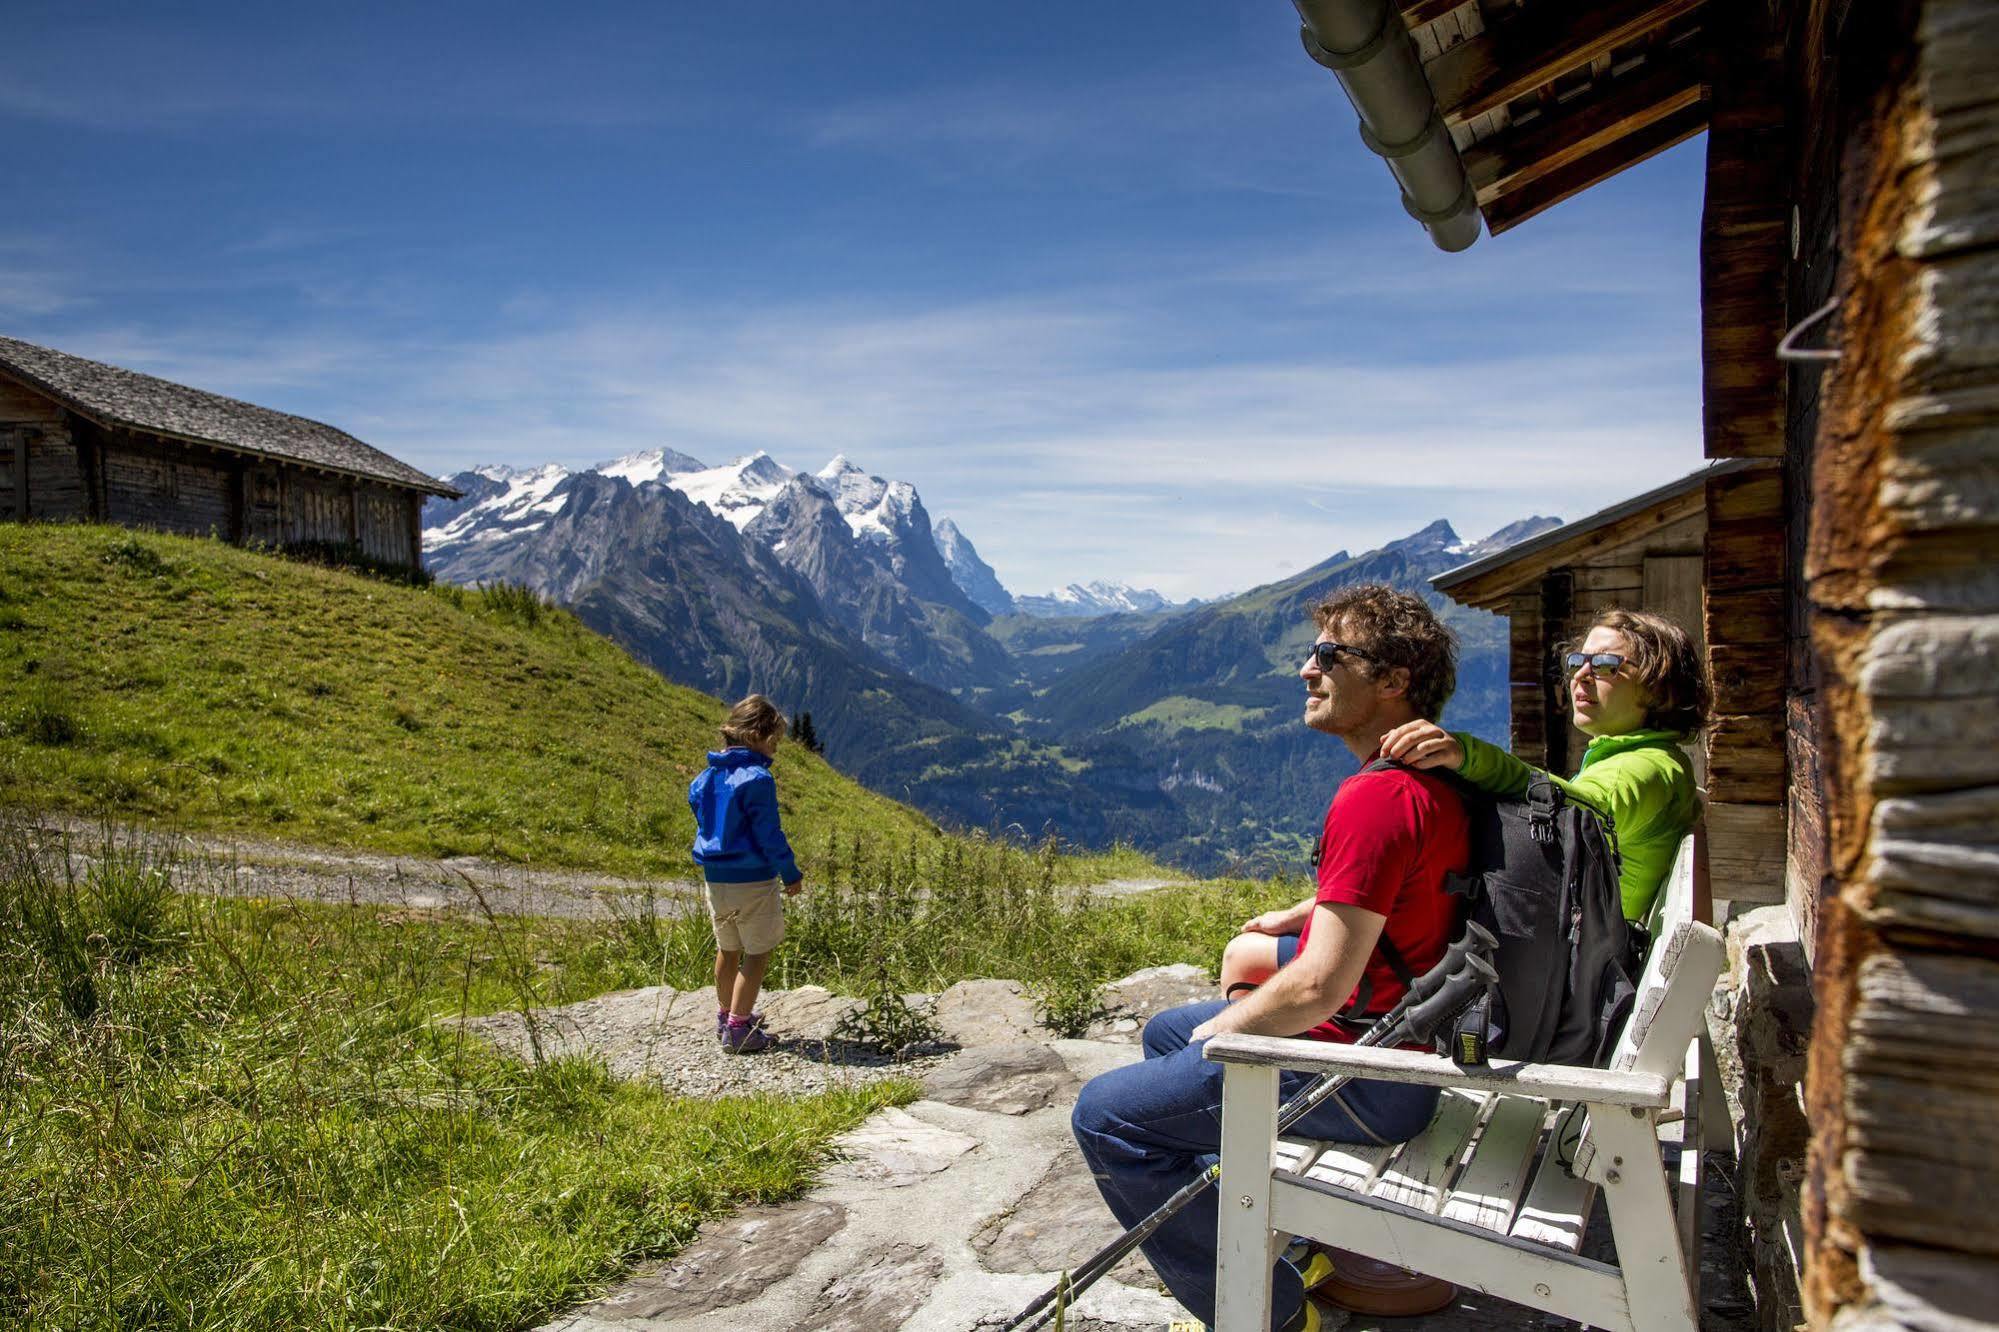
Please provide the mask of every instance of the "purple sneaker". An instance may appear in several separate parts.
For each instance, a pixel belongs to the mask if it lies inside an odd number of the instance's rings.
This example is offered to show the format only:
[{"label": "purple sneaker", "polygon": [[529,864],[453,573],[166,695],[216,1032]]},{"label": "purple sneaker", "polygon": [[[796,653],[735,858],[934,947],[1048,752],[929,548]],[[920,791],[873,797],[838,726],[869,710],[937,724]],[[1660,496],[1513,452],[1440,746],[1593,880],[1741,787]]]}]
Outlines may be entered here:
[{"label": "purple sneaker", "polygon": [[726,1054],[752,1054],[761,1052],[772,1046],[774,1042],[767,1032],[752,1019],[740,1022],[730,1019],[721,1035],[721,1045]]},{"label": "purple sneaker", "polygon": [[[716,1033],[719,1040],[725,1036],[733,1016],[728,1009],[718,1009],[716,1021]],[[765,1016],[760,1012],[753,1012],[744,1021],[753,1028],[763,1029],[765,1025]]]}]

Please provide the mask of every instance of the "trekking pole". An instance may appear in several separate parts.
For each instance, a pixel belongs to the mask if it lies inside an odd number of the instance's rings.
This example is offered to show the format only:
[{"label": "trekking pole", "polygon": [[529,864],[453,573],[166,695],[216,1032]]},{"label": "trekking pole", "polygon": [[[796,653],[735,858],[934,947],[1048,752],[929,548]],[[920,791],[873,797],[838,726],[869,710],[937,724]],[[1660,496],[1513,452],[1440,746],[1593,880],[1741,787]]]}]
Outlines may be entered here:
[{"label": "trekking pole", "polygon": [[[1452,944],[1436,965],[1412,982],[1402,998],[1351,1044],[1371,1046],[1406,1040],[1429,1040],[1436,1030],[1470,1006],[1498,976],[1488,957],[1497,944],[1496,937],[1475,922],[1467,922],[1464,936]],[[1169,1197],[1165,1202],[1030,1303],[997,1332],[1032,1332],[1052,1314],[1051,1305],[1080,1295],[1220,1178],[1219,1161]],[[1352,1075],[1327,1073],[1320,1076],[1278,1110],[1278,1129],[1280,1133],[1322,1103],[1352,1079]]]}]

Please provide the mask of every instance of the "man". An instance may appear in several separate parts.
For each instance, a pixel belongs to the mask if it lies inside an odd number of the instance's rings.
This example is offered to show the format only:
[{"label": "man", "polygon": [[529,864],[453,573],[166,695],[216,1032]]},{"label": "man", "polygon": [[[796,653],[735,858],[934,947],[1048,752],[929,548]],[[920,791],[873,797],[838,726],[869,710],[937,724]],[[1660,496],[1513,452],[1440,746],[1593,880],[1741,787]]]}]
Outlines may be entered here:
[{"label": "man", "polygon": [[[1405,975],[1422,974],[1442,956],[1456,927],[1456,908],[1444,880],[1468,862],[1468,824],[1459,798],[1434,774],[1398,768],[1358,774],[1341,784],[1326,813],[1314,897],[1260,919],[1278,933],[1299,933],[1297,952],[1246,998],[1189,1005],[1156,1015],[1145,1028],[1143,1061],[1103,1074],[1083,1088],[1072,1119],[1075,1135],[1107,1204],[1125,1227],[1136,1223],[1213,1162],[1219,1143],[1222,1070],[1202,1057],[1202,1044],[1215,1033],[1240,1032],[1349,1042],[1402,995]],[[1382,735],[1407,721],[1438,718],[1455,685],[1455,639],[1420,599],[1381,585],[1343,589],[1314,609],[1318,637],[1301,670],[1305,724],[1346,744],[1364,766],[1376,756]],[[1295,1126],[1301,1136],[1369,1144],[1407,1140],[1428,1125],[1439,1090],[1360,1080],[1346,1086]],[[1154,1234],[1143,1249],[1172,1294],[1203,1322],[1213,1322],[1217,1203],[1211,1188]],[[1275,1327],[1315,1332],[1319,1317],[1296,1268],[1281,1260],[1272,1272]],[[1310,1080],[1303,1074],[1284,1074],[1280,1093],[1288,1099]]]}]

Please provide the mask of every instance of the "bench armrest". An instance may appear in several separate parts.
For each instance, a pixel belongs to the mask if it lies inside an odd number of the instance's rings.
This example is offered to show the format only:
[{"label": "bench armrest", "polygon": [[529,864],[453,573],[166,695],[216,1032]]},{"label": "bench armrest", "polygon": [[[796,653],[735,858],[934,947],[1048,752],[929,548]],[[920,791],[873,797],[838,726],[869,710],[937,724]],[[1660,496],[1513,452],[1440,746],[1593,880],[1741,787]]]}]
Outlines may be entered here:
[{"label": "bench armrest", "polygon": [[1215,1062],[1270,1066],[1312,1073],[1328,1073],[1390,1082],[1510,1093],[1552,1100],[1663,1109],[1670,1101],[1670,1081],[1661,1075],[1494,1059],[1487,1067],[1463,1069],[1442,1056],[1416,1051],[1242,1034],[1223,1034],[1206,1041],[1204,1057]]}]

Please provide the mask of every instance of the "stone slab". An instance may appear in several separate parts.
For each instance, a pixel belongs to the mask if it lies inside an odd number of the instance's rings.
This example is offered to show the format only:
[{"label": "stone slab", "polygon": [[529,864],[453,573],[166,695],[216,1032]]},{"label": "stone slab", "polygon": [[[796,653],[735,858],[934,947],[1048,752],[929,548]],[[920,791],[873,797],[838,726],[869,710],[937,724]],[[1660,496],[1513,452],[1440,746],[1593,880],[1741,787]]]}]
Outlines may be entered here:
[{"label": "stone slab", "polygon": [[611,1323],[689,1316],[748,1301],[772,1284],[789,1276],[807,1254],[844,1228],[847,1210],[837,1204],[815,1200],[780,1206],[756,1207],[703,1227],[694,1243],[665,1265],[638,1274],[611,1295],[579,1312],[584,1317]]},{"label": "stone slab", "polygon": [[[1010,1211],[992,1219],[974,1238],[973,1247],[984,1270],[1001,1273],[1049,1273],[1072,1269],[1119,1237],[1121,1229],[1105,1205],[1079,1153],[1072,1144],[1059,1153],[1043,1175]],[[1134,1252],[1113,1268],[1109,1278],[1134,1287],[1164,1290],[1144,1255]]]},{"label": "stone slab", "polygon": [[943,1269],[942,1258],[932,1250],[914,1244],[893,1244],[874,1255],[866,1265],[827,1284],[803,1326],[818,1332],[879,1332],[900,1328],[929,1298],[933,1285]]},{"label": "stone slab", "polygon": [[924,1084],[928,1097],[964,1108],[1013,1115],[1028,1113],[1061,1102],[1072,1103],[1081,1085],[1058,1054],[1039,1042],[1023,1042],[966,1050],[928,1074]]},{"label": "stone slab", "polygon": [[828,1172],[828,1178],[876,1181],[893,1186],[904,1186],[946,1169],[979,1145],[975,1138],[931,1125],[898,1108],[889,1108],[875,1115],[858,1128],[833,1140],[835,1146],[846,1158]]}]

